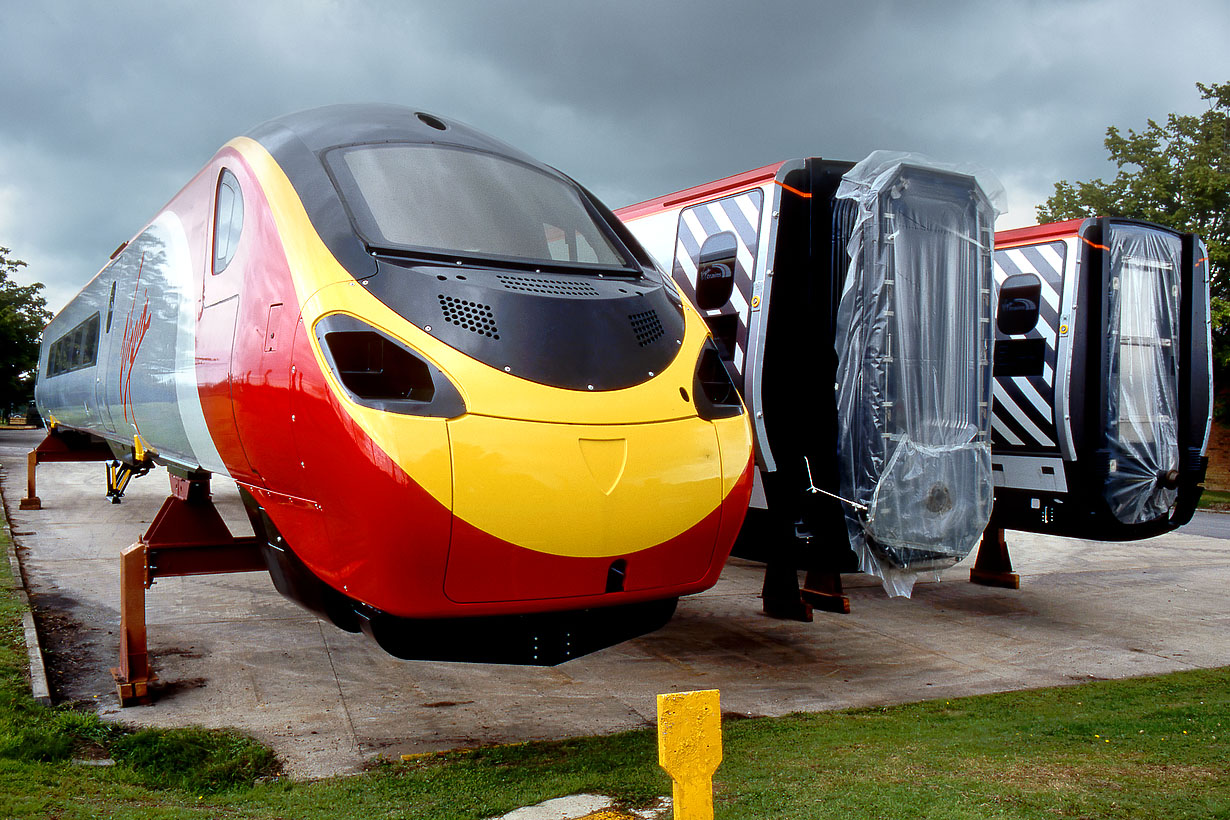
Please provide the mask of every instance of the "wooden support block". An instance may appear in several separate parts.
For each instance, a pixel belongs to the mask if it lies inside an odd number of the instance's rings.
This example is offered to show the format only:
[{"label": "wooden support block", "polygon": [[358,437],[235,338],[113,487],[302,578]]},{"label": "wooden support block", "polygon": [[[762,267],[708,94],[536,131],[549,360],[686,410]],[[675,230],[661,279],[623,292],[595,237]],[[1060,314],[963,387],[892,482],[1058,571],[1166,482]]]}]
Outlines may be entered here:
[{"label": "wooden support block", "polygon": [[42,510],[41,501],[37,494],[36,487],[36,472],[38,461],[38,449],[29,452],[27,459],[27,497],[20,499],[20,510]]},{"label": "wooden support block", "polygon": [[234,538],[211,500],[208,475],[187,478],[171,475],[171,491],[143,537],[121,554],[121,640],[119,666],[111,670],[116,683],[121,706],[148,702],[151,696],[149,687],[158,680],[149,663],[146,628],[145,591],[159,578],[266,570],[260,539],[254,537]]},{"label": "wooden support block", "polygon": [[722,759],[720,696],[718,689],[657,695],[659,763],[673,780],[673,803],[675,820],[713,820],[713,800],[712,777]]},{"label": "wooden support block", "polygon": [[840,573],[835,571],[809,571],[800,594],[803,601],[815,609],[841,614],[850,614],[849,597],[844,595]]},{"label": "wooden support block", "polygon": [[1003,528],[995,528],[993,537],[987,537],[992,529],[988,528],[983,535],[975,562],[970,574],[970,581],[980,585],[1011,589],[1020,589],[1020,576],[1013,571]]},{"label": "wooden support block", "polygon": [[39,445],[28,453],[27,470],[27,496],[20,501],[20,510],[38,510],[42,509],[40,500],[36,491],[36,471],[38,463],[57,462],[80,462],[109,460],[113,457],[108,446],[102,440],[90,439],[85,443],[74,446],[51,430]]},{"label": "wooden support block", "polygon": [[812,622],[813,618],[812,606],[801,597],[797,571],[793,564],[777,559],[771,559],[766,565],[762,593],[762,607],[765,614],[779,619]]},{"label": "wooden support block", "polygon": [[145,609],[145,591],[152,581],[149,575],[147,559],[147,546],[141,539],[123,551],[121,558],[121,637],[119,667],[110,669],[117,687],[121,707],[148,702],[150,698],[149,686],[157,680],[148,663]]}]

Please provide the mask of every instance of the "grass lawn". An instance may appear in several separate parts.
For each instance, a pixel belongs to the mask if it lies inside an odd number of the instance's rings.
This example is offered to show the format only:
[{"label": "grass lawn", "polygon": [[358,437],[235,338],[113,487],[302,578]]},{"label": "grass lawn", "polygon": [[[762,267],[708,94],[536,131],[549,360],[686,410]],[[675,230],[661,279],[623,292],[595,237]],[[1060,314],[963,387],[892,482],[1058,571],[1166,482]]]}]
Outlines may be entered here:
[{"label": "grass lawn", "polygon": [[[773,719],[730,720],[724,724],[725,760],[714,781],[717,818],[843,818],[1230,818],[1230,668],[1052,689]],[[410,762],[376,760],[366,775],[300,783],[279,777],[270,751],[237,734],[199,730],[129,731],[75,711],[40,707],[28,697],[18,601],[4,586],[0,591],[0,818],[30,818],[380,818],[482,818],[579,790],[610,794],[630,806],[646,805],[671,788],[658,766],[652,731],[423,756]],[[114,760],[111,766],[84,765],[80,759]]]},{"label": "grass lawn", "polygon": [[1204,509],[1224,511],[1230,511],[1230,491],[1205,489],[1202,494],[1199,504],[1199,509]]}]

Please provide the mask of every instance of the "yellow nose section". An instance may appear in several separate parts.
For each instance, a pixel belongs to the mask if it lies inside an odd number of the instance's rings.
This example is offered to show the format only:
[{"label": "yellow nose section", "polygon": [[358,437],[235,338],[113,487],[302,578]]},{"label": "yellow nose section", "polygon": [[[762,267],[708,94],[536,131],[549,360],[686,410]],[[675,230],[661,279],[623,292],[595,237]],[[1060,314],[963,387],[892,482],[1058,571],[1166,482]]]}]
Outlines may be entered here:
[{"label": "yellow nose section", "polygon": [[685,532],[719,507],[722,496],[722,469],[718,439],[713,425],[697,418],[647,424],[613,425],[581,425],[535,422],[471,415],[447,422],[453,459],[454,516],[493,537],[539,552],[562,556],[599,557],[622,555],[659,544]]},{"label": "yellow nose section", "polygon": [[578,441],[583,458],[595,482],[605,495],[610,496],[620,481],[627,463],[627,440],[623,438],[615,439],[594,439],[580,438]]}]

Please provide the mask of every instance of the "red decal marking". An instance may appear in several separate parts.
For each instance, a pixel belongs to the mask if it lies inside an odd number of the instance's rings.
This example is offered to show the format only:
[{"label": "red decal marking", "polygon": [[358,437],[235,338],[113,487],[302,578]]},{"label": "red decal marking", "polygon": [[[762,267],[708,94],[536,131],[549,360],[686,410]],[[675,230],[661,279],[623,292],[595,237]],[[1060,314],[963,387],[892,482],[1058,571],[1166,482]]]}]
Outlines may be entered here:
[{"label": "red decal marking", "polygon": [[120,371],[120,387],[125,421],[135,425],[135,412],[131,406],[131,391],[130,384],[133,367],[141,345],[151,323],[148,289],[145,293],[145,301],[140,315],[134,321],[133,314],[140,289],[140,282],[145,255],[141,255],[132,302],[126,322],[121,352]]}]

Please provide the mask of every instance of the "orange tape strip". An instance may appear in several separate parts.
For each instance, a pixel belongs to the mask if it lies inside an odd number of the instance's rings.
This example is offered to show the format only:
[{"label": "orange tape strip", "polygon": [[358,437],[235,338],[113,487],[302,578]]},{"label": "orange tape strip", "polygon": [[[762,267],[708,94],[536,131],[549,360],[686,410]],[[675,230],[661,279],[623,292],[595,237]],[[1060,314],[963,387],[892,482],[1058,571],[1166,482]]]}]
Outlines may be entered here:
[{"label": "orange tape strip", "polygon": [[1094,243],[1086,238],[1082,236],[1082,241],[1096,249],[1105,250],[1110,250],[1108,246],[1098,244]]},{"label": "orange tape strip", "polygon": [[777,180],[774,180],[775,183],[784,189],[805,199],[813,198],[811,193],[804,192]]}]

